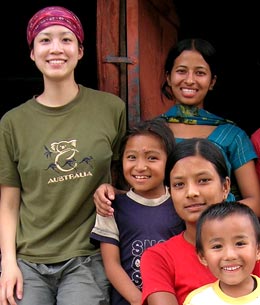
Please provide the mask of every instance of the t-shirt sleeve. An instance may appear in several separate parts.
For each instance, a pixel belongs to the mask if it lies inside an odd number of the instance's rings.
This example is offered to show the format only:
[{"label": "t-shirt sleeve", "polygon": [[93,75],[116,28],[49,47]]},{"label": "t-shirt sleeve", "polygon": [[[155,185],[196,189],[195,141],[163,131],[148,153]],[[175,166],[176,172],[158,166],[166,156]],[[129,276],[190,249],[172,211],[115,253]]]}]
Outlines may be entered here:
[{"label": "t-shirt sleeve", "polygon": [[154,250],[156,247],[151,247],[146,249],[143,254],[141,258],[141,263],[140,267],[141,275],[143,283],[142,296],[142,305],[146,305],[148,296],[156,292],[167,292],[175,294],[174,288],[174,284],[171,280],[175,277],[169,270],[169,265],[162,252]]}]

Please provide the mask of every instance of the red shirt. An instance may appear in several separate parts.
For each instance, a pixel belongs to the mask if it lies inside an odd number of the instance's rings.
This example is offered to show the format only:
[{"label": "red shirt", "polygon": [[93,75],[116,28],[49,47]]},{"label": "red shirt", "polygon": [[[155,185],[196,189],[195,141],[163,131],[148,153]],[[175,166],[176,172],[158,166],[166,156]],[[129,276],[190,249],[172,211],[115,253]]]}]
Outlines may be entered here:
[{"label": "red shirt", "polygon": [[[213,282],[217,280],[205,266],[201,264],[197,256],[196,251],[194,246],[186,241],[183,237],[183,233],[182,233],[164,242],[148,248],[143,254],[141,260],[141,275],[143,280],[142,305],[147,304],[147,297],[154,292],[168,292],[175,295],[179,304],[183,304],[185,298],[191,291],[203,285]],[[260,274],[260,265],[258,261],[253,273],[259,276]]]},{"label": "red shirt", "polygon": [[251,140],[252,142],[256,152],[258,156],[258,159],[256,161],[256,170],[258,175],[259,181],[260,183],[260,128],[256,130],[251,136]]}]

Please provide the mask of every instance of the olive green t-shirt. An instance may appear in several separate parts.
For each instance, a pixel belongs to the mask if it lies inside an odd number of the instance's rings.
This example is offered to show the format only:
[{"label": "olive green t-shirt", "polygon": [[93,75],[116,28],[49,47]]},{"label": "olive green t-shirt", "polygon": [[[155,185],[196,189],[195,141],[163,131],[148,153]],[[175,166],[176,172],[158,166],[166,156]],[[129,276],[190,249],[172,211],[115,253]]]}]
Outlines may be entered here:
[{"label": "olive green t-shirt", "polygon": [[90,242],[89,235],[91,230],[94,225],[96,213],[92,195],[100,184],[111,181],[110,168],[112,160],[118,159],[118,153],[121,140],[125,133],[126,123],[125,103],[117,96],[107,93],[87,88],[80,85],[80,91],[76,98],[67,105],[60,107],[47,107],[40,104],[33,98],[6,113],[2,118],[0,125],[0,184],[12,186],[21,188],[21,200],[17,233],[17,256],[35,263],[54,263],[63,261],[72,257],[90,255],[98,251]]}]

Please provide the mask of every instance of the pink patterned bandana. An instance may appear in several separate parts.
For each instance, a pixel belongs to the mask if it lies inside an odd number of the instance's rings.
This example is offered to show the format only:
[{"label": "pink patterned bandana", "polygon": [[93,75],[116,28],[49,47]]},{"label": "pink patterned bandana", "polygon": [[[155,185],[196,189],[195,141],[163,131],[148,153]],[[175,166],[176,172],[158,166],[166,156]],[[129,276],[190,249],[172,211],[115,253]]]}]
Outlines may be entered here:
[{"label": "pink patterned bandana", "polygon": [[30,46],[38,33],[44,29],[50,26],[55,25],[61,25],[66,27],[72,31],[76,36],[80,43],[82,44],[84,39],[84,33],[82,25],[78,17],[71,11],[63,7],[57,6],[51,6],[42,9],[35,14],[29,21],[27,28],[27,41]]}]

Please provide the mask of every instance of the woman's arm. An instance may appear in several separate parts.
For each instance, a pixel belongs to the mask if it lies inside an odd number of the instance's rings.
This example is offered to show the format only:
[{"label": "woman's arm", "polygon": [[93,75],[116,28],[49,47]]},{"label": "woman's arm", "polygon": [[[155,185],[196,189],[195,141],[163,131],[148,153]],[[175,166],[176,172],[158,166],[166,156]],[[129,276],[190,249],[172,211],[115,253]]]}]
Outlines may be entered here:
[{"label": "woman's arm", "polygon": [[153,305],[181,305],[183,304],[179,304],[174,294],[167,292],[154,292],[148,296],[146,303],[142,303],[144,304]]},{"label": "woman's arm", "polygon": [[96,205],[96,212],[100,215],[104,217],[113,215],[114,210],[111,206],[112,202],[115,198],[116,190],[112,185],[108,184],[101,184],[96,190],[93,196],[95,205]]},{"label": "woman's arm", "polygon": [[240,201],[252,208],[258,217],[260,217],[260,187],[255,167],[255,164],[253,160],[251,160],[240,167],[236,170],[234,172],[236,179],[242,198]]},{"label": "woman's arm", "polygon": [[[119,180],[123,178],[117,173],[120,171],[119,167],[118,162],[113,161],[111,167],[112,184],[105,183],[100,185],[96,190],[93,196],[95,205],[96,205],[96,212],[103,217],[112,216],[114,211],[111,205],[115,197],[115,194],[124,193],[128,190],[128,188],[124,182]],[[116,188],[119,184],[122,189],[120,189]]]},{"label": "woman's arm", "polygon": [[0,234],[1,256],[1,265],[2,269],[1,273],[0,284],[1,289],[0,294],[0,303],[5,304],[16,305],[14,298],[14,292],[18,299],[21,299],[23,294],[23,280],[21,272],[17,264],[16,257],[16,233],[19,209],[20,201],[20,190],[19,188],[2,185],[1,186],[0,213]]}]

